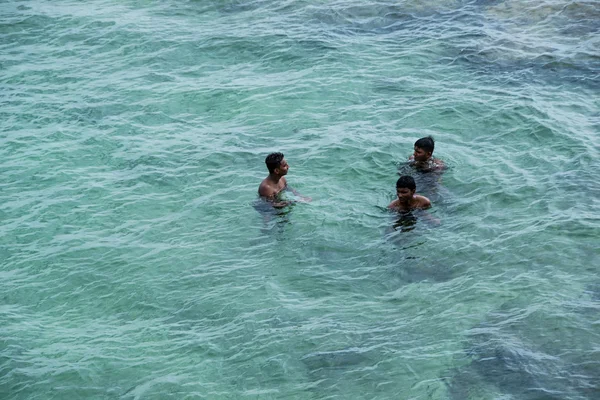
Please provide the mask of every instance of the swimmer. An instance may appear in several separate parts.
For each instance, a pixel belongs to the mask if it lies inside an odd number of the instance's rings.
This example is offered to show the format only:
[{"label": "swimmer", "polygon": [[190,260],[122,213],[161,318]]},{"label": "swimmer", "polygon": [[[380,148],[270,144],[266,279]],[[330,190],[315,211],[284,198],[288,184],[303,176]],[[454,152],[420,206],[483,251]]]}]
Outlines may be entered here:
[{"label": "swimmer", "polygon": [[388,207],[389,209],[397,211],[408,211],[418,209],[426,209],[431,207],[431,203],[429,199],[423,196],[415,194],[416,186],[414,179],[410,176],[404,175],[399,178],[396,183],[396,190],[398,198],[390,203]]},{"label": "swimmer", "polygon": [[427,136],[416,141],[414,145],[414,153],[409,157],[409,161],[418,169],[425,171],[440,171],[444,169],[445,165],[443,161],[432,156],[435,144],[433,139],[431,136]]},{"label": "swimmer", "polygon": [[271,203],[272,203],[273,207],[282,208],[293,203],[293,201],[281,200],[279,195],[285,190],[290,190],[304,201],[308,202],[312,200],[306,197],[302,197],[298,192],[288,186],[285,176],[288,173],[289,165],[285,159],[283,154],[279,152],[275,152],[268,155],[265,160],[266,165],[269,171],[269,175],[261,182],[258,191],[259,196]]}]

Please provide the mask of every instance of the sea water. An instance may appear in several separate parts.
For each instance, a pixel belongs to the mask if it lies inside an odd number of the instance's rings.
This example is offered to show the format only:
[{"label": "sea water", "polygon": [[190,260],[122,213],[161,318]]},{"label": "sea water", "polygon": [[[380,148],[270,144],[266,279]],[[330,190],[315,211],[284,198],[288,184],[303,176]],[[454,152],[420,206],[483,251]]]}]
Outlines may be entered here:
[{"label": "sea water", "polygon": [[[0,399],[600,399],[600,161],[600,4],[596,1],[552,0],[258,1],[11,0],[0,2]],[[273,151],[282,151],[289,163],[288,184],[313,201],[274,211],[257,202],[257,187],[267,174],[264,158]],[[404,220],[387,211],[399,173],[410,173],[434,207]],[[420,173],[405,165],[416,139],[430,134],[436,139],[435,155],[449,166],[441,175]]]}]

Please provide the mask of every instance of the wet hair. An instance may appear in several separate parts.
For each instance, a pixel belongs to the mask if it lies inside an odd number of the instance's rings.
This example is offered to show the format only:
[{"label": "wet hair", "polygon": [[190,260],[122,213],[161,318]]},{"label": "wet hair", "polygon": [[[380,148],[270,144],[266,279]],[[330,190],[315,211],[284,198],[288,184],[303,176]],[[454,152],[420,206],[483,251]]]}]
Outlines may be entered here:
[{"label": "wet hair", "polygon": [[284,157],[284,154],[279,152],[275,152],[270,154],[266,157],[265,162],[270,173],[273,173],[276,168],[279,168],[282,161]]},{"label": "wet hair", "polygon": [[399,178],[396,183],[396,188],[398,189],[403,188],[407,188],[410,190],[416,190],[416,185],[414,180],[412,176],[404,175]]},{"label": "wet hair", "polygon": [[433,153],[434,149],[434,139],[430,136],[426,136],[428,137],[421,138],[416,141],[414,145],[414,146],[429,152]]}]

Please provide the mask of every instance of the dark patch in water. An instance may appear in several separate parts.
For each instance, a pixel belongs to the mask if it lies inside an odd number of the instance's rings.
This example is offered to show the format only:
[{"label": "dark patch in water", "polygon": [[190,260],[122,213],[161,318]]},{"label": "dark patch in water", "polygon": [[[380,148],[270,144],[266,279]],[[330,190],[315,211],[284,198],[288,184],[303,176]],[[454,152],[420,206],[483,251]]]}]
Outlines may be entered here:
[{"label": "dark patch in water", "polygon": [[[594,88],[600,88],[600,56],[594,52],[595,46],[593,39],[600,31],[600,9],[595,2],[571,2],[567,4],[550,3],[537,6],[532,3],[511,2],[506,5],[501,1],[476,0],[451,13],[445,13],[428,20],[427,30],[423,33],[427,36],[443,27],[452,35],[447,55],[441,62],[457,63],[493,79],[501,80],[503,84],[538,81],[547,84],[558,84],[569,83]],[[580,41],[577,52],[566,53],[551,43],[562,40],[566,36],[571,36]],[[524,40],[529,36],[528,31],[536,32],[540,39]],[[452,28],[446,28],[447,22],[451,22]]]},{"label": "dark patch in water", "polygon": [[[519,82],[537,80],[550,83],[565,82],[585,85],[594,88],[600,87],[600,57],[592,51],[594,45],[589,38],[600,31],[600,17],[594,16],[600,13],[597,7],[593,11],[586,7],[577,7],[572,4],[563,8],[557,7],[546,10],[542,7],[534,11],[523,8],[522,15],[509,8],[497,20],[494,13],[490,11],[490,17],[484,20],[476,15],[471,16],[472,22],[477,26],[477,22],[482,23],[482,28],[472,28],[472,32],[484,34],[481,39],[471,40],[464,40],[460,37],[456,37],[454,48],[450,50],[449,58],[451,63],[458,63],[487,75],[492,75],[497,79],[513,79]],[[559,37],[571,35],[581,40],[581,52],[569,55],[563,54],[551,45],[552,37],[546,34],[547,46],[538,40],[525,42],[511,39],[512,35],[504,31],[509,26],[519,34],[523,34],[528,30],[534,29],[545,19],[551,19],[554,26],[553,34]],[[532,11],[535,16],[534,20],[526,19],[527,11]],[[589,46],[589,51],[584,51]]]},{"label": "dark patch in water", "polygon": [[294,206],[292,205],[281,208],[274,208],[271,203],[259,198],[252,203],[252,207],[256,210],[261,217],[262,221],[261,226],[261,232],[263,235],[272,237],[278,240],[285,240],[285,235],[284,235],[286,227],[291,223],[289,215]]},{"label": "dark patch in water", "polygon": [[417,217],[411,212],[399,212],[396,221],[393,226],[394,231],[398,231],[407,232],[412,230],[416,227],[417,221]]},{"label": "dark patch in water", "polygon": [[600,8],[596,1],[583,1],[579,2],[571,2],[560,9],[560,17],[558,22],[560,22],[560,30],[561,34],[572,35],[578,37],[591,34],[596,34],[600,32]]},{"label": "dark patch in water", "polygon": [[580,36],[596,34],[600,33],[600,19],[588,19],[581,21],[577,21],[576,23],[572,23],[568,24],[560,29],[560,34],[563,35],[576,36],[574,37]]},{"label": "dark patch in water", "polygon": [[378,6],[370,5],[348,7],[344,9],[333,9],[331,8],[321,9],[314,13],[313,17],[319,24],[324,26],[329,31],[339,34],[345,35],[350,34],[360,35],[369,34],[387,34],[402,30],[410,29],[417,20],[410,11],[399,6]]},{"label": "dark patch in water", "polygon": [[443,193],[446,191],[440,183],[444,170],[438,171],[440,170],[431,171],[433,170],[423,170],[416,168],[411,162],[405,162],[398,165],[398,176],[407,175],[411,176],[414,178],[416,186],[416,193],[424,196],[428,198],[435,204],[443,201]]},{"label": "dark patch in water", "polygon": [[369,362],[369,359],[361,352],[354,349],[345,349],[341,350],[317,352],[308,354],[301,358],[301,361],[307,366],[311,373],[324,369],[334,369],[345,368]]},{"label": "dark patch in water", "polygon": [[537,81],[542,81],[556,84],[558,82],[582,85],[594,89],[600,88],[600,71],[595,67],[589,66],[584,63],[572,63],[561,61],[557,58],[553,61],[540,62],[536,59],[518,60],[499,60],[492,56],[488,58],[482,50],[469,50],[463,49],[455,60],[457,63],[463,63],[472,68],[476,68],[480,72],[486,75],[493,75],[494,79],[522,81],[527,80],[534,82]]},{"label": "dark patch in water", "polygon": [[[471,330],[466,349],[467,356],[472,359],[471,364],[453,371],[447,385],[453,399],[462,400],[472,394],[487,389],[524,400],[561,399],[595,399],[600,393],[600,363],[593,349],[598,344],[593,342],[594,335],[589,336],[589,332],[577,332],[575,338],[570,327],[552,329],[546,325],[554,318],[536,311],[525,315],[525,309],[508,307],[490,315],[487,321]],[[560,335],[568,331],[570,335]]]},{"label": "dark patch in water", "polygon": [[228,14],[237,13],[256,10],[272,2],[263,0],[262,1],[256,0],[249,1],[237,0],[233,1],[229,0],[227,1],[223,1],[222,4],[217,4],[217,8],[221,13]]},{"label": "dark patch in water", "polygon": [[495,6],[505,1],[503,0],[474,0],[471,4],[478,6],[485,6],[489,7],[490,6]]},{"label": "dark patch in water", "polygon": [[260,37],[252,38],[238,38],[232,41],[229,37],[214,37],[208,38],[199,45],[197,51],[212,54],[221,57],[227,57],[234,53],[241,60],[250,60],[262,63],[269,68],[283,65],[287,68],[300,68],[304,66],[312,65],[310,60],[325,56],[335,48],[330,41],[322,39],[297,39],[291,36],[279,34],[266,34]]},{"label": "dark patch in water", "polygon": [[586,291],[590,294],[592,299],[595,301],[600,301],[600,283],[593,283],[595,284],[591,284],[588,286]]},{"label": "dark patch in water", "polygon": [[424,281],[445,282],[453,279],[454,275],[453,270],[445,265],[434,265],[428,266],[409,264],[398,267],[398,273],[403,281],[407,283],[411,283]]}]

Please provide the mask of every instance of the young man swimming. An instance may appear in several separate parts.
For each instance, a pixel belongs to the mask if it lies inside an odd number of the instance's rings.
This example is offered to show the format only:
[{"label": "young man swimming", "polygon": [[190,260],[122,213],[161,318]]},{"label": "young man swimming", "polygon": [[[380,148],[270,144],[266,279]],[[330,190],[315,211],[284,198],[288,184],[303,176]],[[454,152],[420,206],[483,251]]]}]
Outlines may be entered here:
[{"label": "young man swimming", "polygon": [[258,194],[264,199],[272,203],[273,207],[282,208],[294,202],[291,201],[284,201],[279,198],[280,193],[284,190],[289,189],[296,195],[301,197],[303,201],[310,202],[310,198],[303,197],[293,189],[287,186],[287,181],[285,177],[287,174],[289,169],[289,165],[285,159],[283,154],[279,152],[275,152],[268,155],[265,160],[266,165],[269,171],[269,174],[261,183],[258,190]]},{"label": "young man swimming", "polygon": [[439,159],[433,158],[432,154],[434,150],[435,145],[433,137],[429,136],[417,140],[414,145],[414,153],[409,157],[409,161],[418,169],[426,171],[439,171],[444,169],[445,165],[443,161]]},{"label": "young man swimming", "polygon": [[396,190],[398,198],[390,203],[388,207],[389,209],[399,211],[408,211],[418,209],[426,209],[431,207],[431,203],[429,199],[423,196],[415,194],[416,190],[416,185],[414,179],[410,176],[404,175],[399,178],[396,183]]}]

